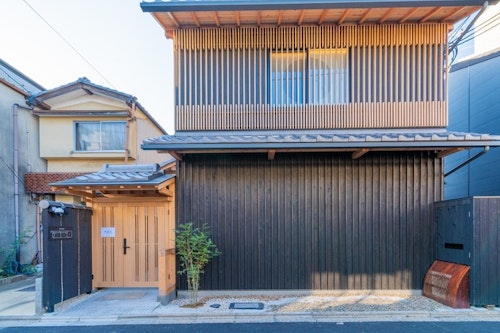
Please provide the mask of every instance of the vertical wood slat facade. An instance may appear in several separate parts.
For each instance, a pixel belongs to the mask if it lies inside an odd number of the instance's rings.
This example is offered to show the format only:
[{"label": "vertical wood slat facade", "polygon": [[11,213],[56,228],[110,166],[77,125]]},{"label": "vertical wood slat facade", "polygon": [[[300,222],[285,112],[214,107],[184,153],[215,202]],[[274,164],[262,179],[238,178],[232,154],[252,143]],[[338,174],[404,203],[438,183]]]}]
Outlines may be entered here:
[{"label": "vertical wood slat facade", "polygon": [[[441,178],[441,160],[422,152],[374,153],[357,160],[351,159],[349,154],[306,153],[278,154],[272,162],[263,154],[216,154],[186,155],[178,169],[178,180],[184,185],[177,192],[177,221],[210,225],[214,241],[222,251],[222,255],[209,264],[202,278],[203,289],[420,289],[427,269],[435,257],[435,226],[433,220],[432,204],[442,199]],[[178,284],[182,290],[186,287],[183,281]]]},{"label": "vertical wood slat facade", "polygon": [[[413,24],[387,25],[300,27],[255,27],[212,29],[185,29],[174,32],[176,101],[175,120],[176,130],[247,130],[294,129],[390,128],[445,127],[447,123],[445,79],[448,24]],[[348,49],[348,99],[346,103],[316,105],[307,101],[284,106],[271,103],[269,80],[270,52],[290,55],[291,62],[309,50],[325,50],[330,49]],[[294,63],[285,64],[293,67]]]}]

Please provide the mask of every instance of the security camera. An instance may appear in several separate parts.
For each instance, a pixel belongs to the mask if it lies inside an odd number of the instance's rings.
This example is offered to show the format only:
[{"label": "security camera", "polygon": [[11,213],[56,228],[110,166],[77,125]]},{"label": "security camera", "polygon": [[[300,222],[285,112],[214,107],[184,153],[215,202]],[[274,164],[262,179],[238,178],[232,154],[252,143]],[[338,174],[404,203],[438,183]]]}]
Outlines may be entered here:
[{"label": "security camera", "polygon": [[60,207],[55,207],[55,210],[54,208],[53,213],[58,215],[61,216],[65,213],[64,209]]}]

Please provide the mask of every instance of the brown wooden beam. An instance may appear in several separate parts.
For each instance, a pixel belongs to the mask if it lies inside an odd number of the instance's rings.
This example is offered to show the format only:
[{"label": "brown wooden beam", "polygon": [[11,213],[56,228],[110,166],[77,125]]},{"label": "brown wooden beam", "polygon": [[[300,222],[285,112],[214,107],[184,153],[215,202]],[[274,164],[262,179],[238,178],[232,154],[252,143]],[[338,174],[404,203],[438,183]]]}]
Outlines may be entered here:
[{"label": "brown wooden beam", "polygon": [[319,19],[317,23],[317,25],[319,25],[323,24],[324,21],[328,13],[328,9],[324,9],[321,14]]},{"label": "brown wooden beam", "polygon": [[235,16],[238,28],[239,27],[241,26],[240,12],[238,10],[236,13],[235,11]]},{"label": "brown wooden beam", "polygon": [[65,192],[69,194],[78,196],[86,198],[91,198],[95,197],[95,192],[93,191],[89,192],[76,190],[68,189],[67,188]]},{"label": "brown wooden beam", "polygon": [[182,154],[177,153],[179,152],[173,151],[168,151],[169,154],[177,160],[180,161],[182,161]]},{"label": "brown wooden beam", "polygon": [[403,23],[407,21],[411,16],[412,15],[416,12],[418,8],[413,8],[401,19],[400,23]]},{"label": "brown wooden beam", "polygon": [[462,147],[457,147],[459,148],[455,148],[444,150],[443,150],[437,153],[437,157],[440,158],[442,158],[457,152],[462,151],[465,149]]},{"label": "brown wooden beam", "polygon": [[443,8],[441,7],[437,7],[433,10],[423,18],[421,19],[420,23],[424,23],[428,20],[437,12]]},{"label": "brown wooden beam", "polygon": [[383,16],[379,21],[378,23],[381,24],[385,22],[388,18],[391,13],[396,9],[394,8],[390,8]]},{"label": "brown wooden beam", "polygon": [[193,12],[191,12],[191,14],[192,18],[195,23],[196,27],[200,28],[200,26],[201,26],[199,21],[195,13]]},{"label": "brown wooden beam", "polygon": [[212,12],[212,15],[216,23],[217,27],[220,27],[220,21],[217,15],[217,12]]},{"label": "brown wooden beam", "polygon": [[269,150],[268,153],[268,160],[274,160],[275,155],[276,151],[277,150]]},{"label": "brown wooden beam", "polygon": [[175,18],[171,13],[167,12],[166,14],[168,17],[173,23],[176,28],[179,28],[180,26],[178,22]]},{"label": "brown wooden beam", "polygon": [[341,17],[338,23],[339,25],[343,24],[350,11],[349,9],[346,9],[342,16]]},{"label": "brown wooden beam", "polygon": [[456,9],[458,10],[453,11],[448,15],[442,19],[443,22],[447,22],[449,19],[455,15],[457,15],[461,12],[469,8],[465,7],[462,7],[460,8]]},{"label": "brown wooden beam", "polygon": [[299,26],[303,24],[302,23],[304,18],[305,13],[304,10],[301,10],[300,15],[299,13],[299,18],[297,23]]},{"label": "brown wooden beam", "polygon": [[163,189],[158,190],[158,193],[168,197],[173,197],[174,195],[173,191],[165,188]]},{"label": "brown wooden beam", "polygon": [[351,159],[358,159],[362,156],[366,154],[370,150],[367,148],[362,148],[352,153],[351,157],[353,158]]},{"label": "brown wooden beam", "polygon": [[366,21],[368,17],[372,10],[373,9],[368,9],[364,14],[360,20],[360,22],[358,23],[362,24]]}]

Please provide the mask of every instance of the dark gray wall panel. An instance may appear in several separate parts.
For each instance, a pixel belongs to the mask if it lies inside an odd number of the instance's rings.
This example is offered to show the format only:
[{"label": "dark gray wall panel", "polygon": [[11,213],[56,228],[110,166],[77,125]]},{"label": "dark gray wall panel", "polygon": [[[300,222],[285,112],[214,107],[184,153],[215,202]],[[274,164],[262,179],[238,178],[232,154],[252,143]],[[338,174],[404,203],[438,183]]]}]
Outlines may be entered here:
[{"label": "dark gray wall panel", "polygon": [[[201,289],[421,289],[424,275],[435,257],[435,226],[433,222],[432,203],[441,200],[441,160],[423,153],[370,153],[357,160],[352,160],[349,154],[297,154],[277,154],[274,160],[269,161],[266,154],[188,155],[179,163],[177,195],[177,223],[192,222],[199,225],[206,223],[211,227],[214,241],[223,253],[206,268]],[[185,282],[181,279],[179,288],[186,289]]]},{"label": "dark gray wall panel", "polygon": [[[500,135],[500,78],[500,54],[497,53],[475,61],[465,62],[451,71],[449,82],[449,130]],[[500,179],[498,173],[498,165],[500,161],[500,149],[496,148],[491,150],[487,154],[474,161],[466,167],[445,178],[445,199],[451,199],[472,196],[483,196],[500,195]],[[445,159],[445,170],[451,169],[468,158],[476,154],[481,150],[474,150],[452,155]]]}]

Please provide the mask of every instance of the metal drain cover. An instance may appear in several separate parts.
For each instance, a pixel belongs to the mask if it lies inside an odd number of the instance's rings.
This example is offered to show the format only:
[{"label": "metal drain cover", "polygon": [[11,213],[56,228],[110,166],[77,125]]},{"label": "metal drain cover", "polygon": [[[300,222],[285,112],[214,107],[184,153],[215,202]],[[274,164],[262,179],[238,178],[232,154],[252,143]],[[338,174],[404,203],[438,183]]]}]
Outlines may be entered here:
[{"label": "metal drain cover", "polygon": [[230,309],[236,309],[251,310],[255,309],[256,310],[260,310],[264,309],[264,304],[260,302],[254,302],[256,303],[248,302],[240,302],[238,303],[230,303],[229,308]]}]

